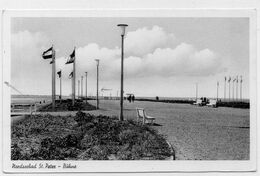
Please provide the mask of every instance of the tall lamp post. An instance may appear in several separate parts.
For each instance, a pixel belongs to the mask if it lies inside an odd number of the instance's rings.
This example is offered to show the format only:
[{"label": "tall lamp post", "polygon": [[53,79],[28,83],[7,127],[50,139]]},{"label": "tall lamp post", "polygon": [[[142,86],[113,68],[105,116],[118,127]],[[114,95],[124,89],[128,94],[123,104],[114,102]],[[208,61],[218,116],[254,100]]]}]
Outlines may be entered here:
[{"label": "tall lamp post", "polygon": [[118,24],[117,26],[121,28],[121,84],[120,99],[120,115],[119,120],[122,121],[124,120],[123,115],[123,95],[124,91],[123,89],[124,73],[123,75],[124,71],[124,67],[123,63],[124,65],[123,59],[124,61],[124,42],[125,30],[128,25],[126,24]]},{"label": "tall lamp post", "polygon": [[218,100],[218,96],[219,86],[219,82],[217,82],[217,102]]},{"label": "tall lamp post", "polygon": [[96,109],[99,109],[99,90],[98,92],[99,88],[99,59],[95,59],[95,60],[97,63],[97,89],[96,102]]},{"label": "tall lamp post", "polygon": [[196,83],[196,102],[198,98],[198,83]]},{"label": "tall lamp post", "polygon": [[78,100],[80,97],[80,80],[78,80]]}]

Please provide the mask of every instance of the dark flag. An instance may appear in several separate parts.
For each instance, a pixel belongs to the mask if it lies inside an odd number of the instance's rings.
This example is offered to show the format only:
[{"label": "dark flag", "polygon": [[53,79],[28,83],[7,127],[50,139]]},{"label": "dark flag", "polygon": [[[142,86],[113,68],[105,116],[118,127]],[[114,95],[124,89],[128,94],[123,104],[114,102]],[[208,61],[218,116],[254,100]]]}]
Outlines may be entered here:
[{"label": "dark flag", "polygon": [[227,79],[225,75],[225,83]]},{"label": "dark flag", "polygon": [[231,77],[230,76],[228,82],[232,81],[231,80]]},{"label": "dark flag", "polygon": [[61,70],[57,72],[57,73],[60,79],[61,77]]},{"label": "dark flag", "polygon": [[71,55],[70,53],[70,56],[67,62],[65,63],[67,64],[74,63],[75,57],[75,48],[72,53]]},{"label": "dark flag", "polygon": [[242,84],[242,76],[240,76],[241,80],[240,81]]},{"label": "dark flag", "polygon": [[51,59],[53,56],[53,48],[52,47],[48,49],[49,50],[44,51],[42,55],[43,59]]},{"label": "dark flag", "polygon": [[71,72],[69,76],[69,78],[72,78],[73,76],[73,72]]}]

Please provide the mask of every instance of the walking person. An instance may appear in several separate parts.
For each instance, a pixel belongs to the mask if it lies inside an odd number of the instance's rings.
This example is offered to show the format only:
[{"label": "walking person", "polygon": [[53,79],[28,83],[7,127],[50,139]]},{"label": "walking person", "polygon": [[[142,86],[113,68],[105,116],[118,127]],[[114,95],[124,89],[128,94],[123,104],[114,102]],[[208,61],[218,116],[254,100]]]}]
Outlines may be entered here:
[{"label": "walking person", "polygon": [[132,96],[132,102],[136,101],[135,100],[135,96],[133,94]]}]

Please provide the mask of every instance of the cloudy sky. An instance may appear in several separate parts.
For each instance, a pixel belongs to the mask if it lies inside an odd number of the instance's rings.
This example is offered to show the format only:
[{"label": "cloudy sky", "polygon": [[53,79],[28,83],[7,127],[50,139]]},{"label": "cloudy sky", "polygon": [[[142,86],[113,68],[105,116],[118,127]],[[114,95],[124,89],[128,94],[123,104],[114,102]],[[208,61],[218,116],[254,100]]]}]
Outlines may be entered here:
[{"label": "cloudy sky", "polygon": [[[13,18],[11,24],[11,84],[24,94],[51,95],[51,65],[48,60],[42,59],[41,54],[53,44],[56,51],[57,71],[61,69],[62,73],[63,94],[67,95],[71,94],[71,80],[67,77],[72,70],[72,64],[66,65],[64,64],[76,45],[77,80],[88,71],[88,89],[89,95],[95,95],[96,89],[96,64],[95,59],[100,59],[100,88],[112,89],[111,94],[115,96],[120,88],[120,31],[116,24],[121,23],[128,23],[125,40],[125,93],[133,93],[137,96],[195,97],[195,83],[199,84],[199,96],[216,97],[216,86],[218,80],[220,85],[219,94],[222,98],[224,94],[224,76],[243,76],[243,97],[249,98],[249,22],[247,18],[110,18]],[[57,94],[59,94],[59,79],[57,79]],[[104,92],[105,96],[110,92]]]}]

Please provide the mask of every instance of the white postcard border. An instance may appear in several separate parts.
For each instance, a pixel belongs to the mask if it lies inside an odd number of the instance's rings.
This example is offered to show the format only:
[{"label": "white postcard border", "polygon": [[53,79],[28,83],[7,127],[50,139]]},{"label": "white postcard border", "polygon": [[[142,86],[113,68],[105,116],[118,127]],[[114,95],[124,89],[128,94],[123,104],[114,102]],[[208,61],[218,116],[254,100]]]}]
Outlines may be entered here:
[{"label": "white postcard border", "polygon": [[[169,172],[180,171],[184,172],[227,171],[256,171],[256,105],[257,101],[256,92],[256,75],[256,10],[252,9],[245,10],[240,9],[236,10],[219,10],[213,9],[209,10],[203,9],[192,10],[186,9],[166,9],[132,10],[128,9],[122,10],[115,10],[92,9],[90,10],[29,10],[12,10],[4,11],[3,26],[3,77],[3,82],[10,82],[10,72],[11,68],[10,53],[11,43],[10,32],[11,34],[10,26],[11,18],[14,17],[248,17],[250,20],[250,160],[246,161],[225,161],[221,160],[217,161],[139,161],[10,161],[11,132],[10,125],[11,127],[10,114],[10,89],[3,85],[3,122],[2,126],[3,132],[3,168],[4,172],[10,172],[14,173],[21,172],[23,173],[28,172],[32,173],[43,172],[96,172],[96,173],[103,172]],[[58,168],[54,170],[48,169],[16,169],[12,168],[12,163],[19,164],[25,164],[30,163],[39,165],[41,163],[48,164],[63,165],[63,163],[77,164],[77,169],[66,169]]]}]

